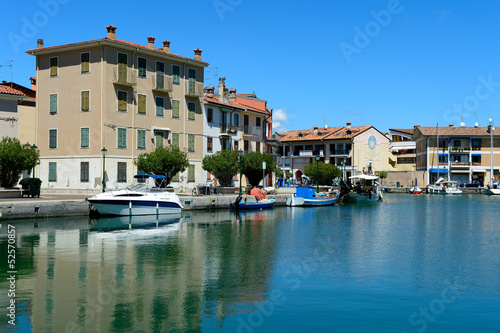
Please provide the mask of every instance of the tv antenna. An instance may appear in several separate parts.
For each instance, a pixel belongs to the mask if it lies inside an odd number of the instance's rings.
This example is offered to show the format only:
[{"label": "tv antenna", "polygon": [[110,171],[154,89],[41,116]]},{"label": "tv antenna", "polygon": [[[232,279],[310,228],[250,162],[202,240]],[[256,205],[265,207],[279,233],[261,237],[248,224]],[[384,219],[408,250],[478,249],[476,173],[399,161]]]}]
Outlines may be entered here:
[{"label": "tv antenna", "polygon": [[13,60],[10,60],[6,62],[10,64],[4,65],[0,65],[0,80],[3,81],[3,67],[10,67],[11,73],[11,79],[10,81],[12,86],[13,78]]},{"label": "tv antenna", "polygon": [[461,124],[460,122],[460,126],[464,127],[465,125],[464,121],[463,120],[464,119],[463,112],[462,111],[462,116],[461,120],[462,118]]},{"label": "tv antenna", "polygon": [[479,127],[479,125],[477,121],[477,109],[475,112],[475,127]]},{"label": "tv antenna", "polygon": [[218,78],[218,67],[213,67],[215,68],[206,69],[205,71],[205,75],[206,87],[211,86],[211,81],[212,77]]}]

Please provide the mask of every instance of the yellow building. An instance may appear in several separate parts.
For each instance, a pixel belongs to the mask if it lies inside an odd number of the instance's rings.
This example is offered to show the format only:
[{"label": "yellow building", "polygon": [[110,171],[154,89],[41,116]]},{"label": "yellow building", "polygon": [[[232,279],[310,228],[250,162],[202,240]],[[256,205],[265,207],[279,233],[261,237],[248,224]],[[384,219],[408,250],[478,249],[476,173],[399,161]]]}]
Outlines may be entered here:
[{"label": "yellow building", "polygon": [[[63,45],[44,47],[43,40],[38,40],[37,48],[26,51],[36,57],[37,101],[35,134],[41,158],[37,176],[42,179],[44,187],[63,189],[99,189],[102,185],[103,168],[107,188],[118,188],[131,181],[136,169],[132,161],[140,154],[154,150],[156,146],[175,145],[186,151],[191,164],[174,185],[186,186],[188,182],[200,182],[203,151],[202,128],[204,67],[209,65],[201,60],[202,49],[194,49],[194,59],[170,53],[170,41],[163,41],[163,47],[155,48],[155,37],[147,37],[147,45],[142,45],[115,38],[116,26],[107,27],[107,37],[99,39]],[[106,155],[104,163],[103,151]]]}]

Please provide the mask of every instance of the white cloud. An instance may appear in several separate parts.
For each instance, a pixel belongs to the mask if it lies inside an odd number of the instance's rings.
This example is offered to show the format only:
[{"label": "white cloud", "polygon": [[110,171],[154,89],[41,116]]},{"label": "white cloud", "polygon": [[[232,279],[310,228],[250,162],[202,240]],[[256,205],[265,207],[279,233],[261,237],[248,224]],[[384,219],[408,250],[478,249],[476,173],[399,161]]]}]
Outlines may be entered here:
[{"label": "white cloud", "polygon": [[280,108],[274,111],[273,110],[273,115],[272,122],[273,132],[283,133],[284,132],[289,131],[282,124],[289,121],[288,115],[287,117],[286,111]]}]

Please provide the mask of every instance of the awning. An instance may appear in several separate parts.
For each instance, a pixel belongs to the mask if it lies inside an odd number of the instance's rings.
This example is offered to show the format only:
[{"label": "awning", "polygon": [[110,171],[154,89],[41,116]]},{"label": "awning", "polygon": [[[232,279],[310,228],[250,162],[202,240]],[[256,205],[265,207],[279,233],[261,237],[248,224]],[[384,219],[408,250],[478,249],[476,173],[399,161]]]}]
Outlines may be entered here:
[{"label": "awning", "polygon": [[468,174],[470,173],[469,170],[454,169],[452,172],[452,174],[462,173],[463,174]]},{"label": "awning", "polygon": [[472,169],[472,172],[484,173],[488,172],[486,170],[482,169]]},{"label": "awning", "polygon": [[[432,168],[428,171],[431,173],[438,173],[438,169],[436,168]],[[439,173],[448,173],[448,169],[439,169]]]}]

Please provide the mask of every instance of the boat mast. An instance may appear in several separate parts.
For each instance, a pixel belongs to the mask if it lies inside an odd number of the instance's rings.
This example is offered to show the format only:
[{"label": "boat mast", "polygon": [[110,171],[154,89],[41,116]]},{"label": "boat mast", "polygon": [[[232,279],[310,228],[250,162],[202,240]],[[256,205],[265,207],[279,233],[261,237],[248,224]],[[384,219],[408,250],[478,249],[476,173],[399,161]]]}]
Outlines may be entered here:
[{"label": "boat mast", "polygon": [[439,174],[440,170],[439,165],[439,131],[438,122],[436,127],[437,131],[437,161],[438,159],[437,164],[437,177],[436,182],[439,178]]},{"label": "boat mast", "polygon": [[491,156],[490,161],[490,184],[492,187],[494,178],[493,161],[493,133],[494,129],[493,122],[492,118],[489,118],[490,126],[489,124],[488,129],[490,133],[490,152]]}]

